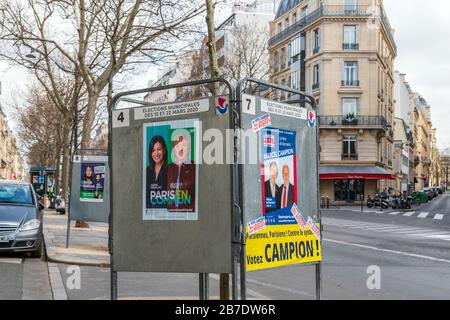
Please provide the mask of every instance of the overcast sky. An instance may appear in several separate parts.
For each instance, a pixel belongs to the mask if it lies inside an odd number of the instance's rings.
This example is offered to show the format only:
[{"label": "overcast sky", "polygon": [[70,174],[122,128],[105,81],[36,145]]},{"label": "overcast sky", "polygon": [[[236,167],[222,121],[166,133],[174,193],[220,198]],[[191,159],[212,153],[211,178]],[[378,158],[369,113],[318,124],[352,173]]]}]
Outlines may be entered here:
[{"label": "overcast sky", "polygon": [[436,0],[384,0],[384,5],[392,27],[395,31],[395,38],[398,48],[398,54],[395,64],[398,71],[407,74],[406,78],[413,90],[421,93],[431,106],[433,124],[437,129],[438,147],[450,147],[450,101],[449,97],[450,93],[450,1]]},{"label": "overcast sky", "polygon": [[[450,105],[449,99],[450,91],[450,1],[436,0],[384,0],[384,5],[392,27],[395,29],[395,38],[398,48],[398,54],[395,64],[396,69],[407,74],[406,78],[413,90],[419,92],[432,105],[432,118],[433,124],[437,129],[439,148],[450,147],[450,113],[448,109]],[[0,63],[0,79],[2,83],[2,93],[0,97],[4,104],[8,102],[12,94],[18,94],[25,85],[29,76],[25,70],[9,69],[4,65]],[[150,79],[155,78],[155,67],[147,72],[134,78],[128,85],[129,89],[145,87]]]}]

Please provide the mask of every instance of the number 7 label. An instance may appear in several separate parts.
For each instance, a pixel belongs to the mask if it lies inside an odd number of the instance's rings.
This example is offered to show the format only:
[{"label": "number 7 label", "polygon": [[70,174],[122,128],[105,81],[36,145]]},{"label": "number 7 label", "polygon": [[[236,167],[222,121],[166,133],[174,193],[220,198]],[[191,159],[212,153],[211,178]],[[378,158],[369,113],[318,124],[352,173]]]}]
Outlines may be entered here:
[{"label": "number 7 label", "polygon": [[242,108],[242,112],[245,113],[253,115],[255,115],[256,109],[256,97],[251,95],[243,94],[242,97],[242,105],[241,103]]}]

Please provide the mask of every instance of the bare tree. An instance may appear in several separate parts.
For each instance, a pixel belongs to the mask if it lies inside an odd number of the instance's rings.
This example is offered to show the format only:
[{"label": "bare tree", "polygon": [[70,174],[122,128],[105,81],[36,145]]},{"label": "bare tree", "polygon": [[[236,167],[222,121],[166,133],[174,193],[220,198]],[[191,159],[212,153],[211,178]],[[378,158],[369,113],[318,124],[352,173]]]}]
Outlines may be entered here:
[{"label": "bare tree", "polygon": [[225,49],[226,50],[223,71],[224,76],[231,81],[236,82],[245,77],[251,77],[266,80],[270,73],[270,69],[268,59],[268,55],[267,42],[269,38],[269,34],[268,29],[256,32],[255,31],[255,26],[247,23],[245,24],[236,25],[230,33],[229,44]]},{"label": "bare tree", "polygon": [[96,108],[101,92],[109,85],[109,98],[112,93],[112,79],[124,66],[143,63],[151,63],[157,61],[167,54],[173,54],[177,47],[174,43],[182,39],[182,35],[194,29],[187,23],[204,11],[204,6],[200,1],[178,0],[138,0],[133,2],[124,0],[60,0],[48,1],[44,0],[10,1],[3,0],[0,6],[0,25],[2,34],[1,38],[9,43],[9,51],[1,53],[3,57],[23,65],[28,65],[27,51],[32,50],[40,57],[34,62],[34,68],[46,73],[52,83],[54,79],[49,69],[57,67],[62,71],[81,78],[87,94],[86,108],[83,120],[82,147],[89,147]]}]

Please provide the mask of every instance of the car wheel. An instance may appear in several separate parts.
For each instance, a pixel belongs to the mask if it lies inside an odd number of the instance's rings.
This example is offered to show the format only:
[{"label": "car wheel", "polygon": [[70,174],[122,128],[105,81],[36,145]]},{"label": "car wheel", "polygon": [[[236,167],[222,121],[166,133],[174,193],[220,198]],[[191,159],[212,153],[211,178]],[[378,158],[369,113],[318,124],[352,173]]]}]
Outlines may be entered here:
[{"label": "car wheel", "polygon": [[42,254],[43,245],[43,241],[42,237],[39,241],[38,247],[32,252],[31,257],[34,258],[41,258]]}]

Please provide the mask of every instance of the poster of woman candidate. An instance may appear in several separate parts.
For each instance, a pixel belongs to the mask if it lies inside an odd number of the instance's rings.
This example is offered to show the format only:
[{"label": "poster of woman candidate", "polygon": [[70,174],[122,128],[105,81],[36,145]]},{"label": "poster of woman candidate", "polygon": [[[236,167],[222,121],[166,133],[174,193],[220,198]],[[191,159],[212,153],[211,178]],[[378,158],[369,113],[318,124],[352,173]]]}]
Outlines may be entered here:
[{"label": "poster of woman candidate", "polygon": [[81,166],[80,193],[80,201],[87,202],[103,202],[104,185],[106,164],[104,163],[82,163]]},{"label": "poster of woman candidate", "polygon": [[198,120],[193,119],[164,122],[159,122],[144,124],[143,131],[143,220],[198,220],[198,178],[199,138]]}]

